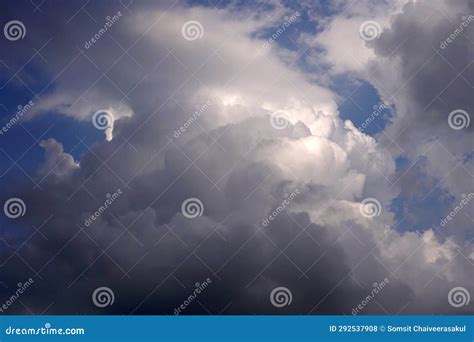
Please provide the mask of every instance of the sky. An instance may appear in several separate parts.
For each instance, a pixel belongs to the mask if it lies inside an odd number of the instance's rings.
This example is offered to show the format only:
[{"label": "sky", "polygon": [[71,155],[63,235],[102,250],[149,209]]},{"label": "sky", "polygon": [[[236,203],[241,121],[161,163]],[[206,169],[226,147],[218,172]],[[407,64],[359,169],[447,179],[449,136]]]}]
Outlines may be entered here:
[{"label": "sky", "polygon": [[20,1],[1,3],[0,68],[0,205],[0,314],[206,314],[457,315],[474,313],[470,295],[474,293],[473,129],[474,41],[474,7],[471,1],[344,0],[322,1],[197,1],[43,2]]}]

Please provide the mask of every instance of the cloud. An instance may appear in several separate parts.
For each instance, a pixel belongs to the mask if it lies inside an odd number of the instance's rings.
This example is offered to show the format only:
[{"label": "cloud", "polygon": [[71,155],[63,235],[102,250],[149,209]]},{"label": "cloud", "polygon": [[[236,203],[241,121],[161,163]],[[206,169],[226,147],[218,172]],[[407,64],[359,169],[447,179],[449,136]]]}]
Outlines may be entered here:
[{"label": "cloud", "polygon": [[[450,112],[461,110],[471,117],[474,110],[471,95],[473,82],[469,79],[469,71],[472,67],[472,60],[468,57],[472,51],[472,32],[469,28],[450,45],[444,49],[440,47],[441,42],[463,21],[462,17],[472,12],[468,2],[459,2],[450,8],[443,2],[435,5],[421,2],[414,4],[406,4],[402,13],[394,18],[390,29],[386,30],[374,44],[378,58],[373,63],[374,76],[378,81],[376,87],[383,96],[392,99],[397,109],[397,114],[380,139],[382,144],[389,146],[394,155],[403,154],[415,162],[421,158],[425,158],[424,169],[429,182],[433,181],[455,198],[454,202],[460,202],[464,193],[472,191],[472,125],[465,127],[462,131],[453,129],[450,124]],[[458,225],[458,232],[452,231],[461,241],[472,222]]]},{"label": "cloud", "polygon": [[324,26],[318,34],[305,34],[301,36],[300,42],[311,49],[307,61],[311,64],[329,66],[330,71],[335,74],[348,73],[354,73],[360,77],[365,77],[368,63],[377,57],[372,47],[373,39],[382,33],[384,29],[390,27],[390,18],[400,12],[405,1],[394,0],[381,2],[373,1],[360,1],[355,5],[349,1],[342,1],[334,16],[327,18]]},{"label": "cloud", "polygon": [[53,139],[49,139],[40,142],[40,146],[44,148],[46,152],[45,160],[42,165],[38,171],[39,174],[44,177],[53,176],[60,178],[67,176],[73,173],[79,169],[79,165],[74,160],[72,156],[64,152],[63,146],[59,143]]}]

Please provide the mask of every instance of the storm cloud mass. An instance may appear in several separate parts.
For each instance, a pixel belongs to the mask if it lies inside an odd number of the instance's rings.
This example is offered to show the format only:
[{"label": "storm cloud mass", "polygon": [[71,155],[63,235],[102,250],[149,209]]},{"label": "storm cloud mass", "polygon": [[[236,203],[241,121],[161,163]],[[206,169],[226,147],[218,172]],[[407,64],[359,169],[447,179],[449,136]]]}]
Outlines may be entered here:
[{"label": "storm cloud mass", "polygon": [[[2,3],[2,24],[19,19],[27,29],[24,39],[0,41],[2,98],[2,126],[12,118],[18,105],[34,100],[34,105],[0,137],[2,159],[1,204],[14,197],[25,202],[24,216],[4,215],[0,218],[0,302],[8,302],[20,284],[32,278],[35,282],[3,311],[11,314],[173,314],[182,306],[181,314],[353,314],[377,314],[474,314],[472,300],[456,306],[449,294],[453,288],[462,287],[464,295],[474,295],[473,195],[473,123],[453,128],[453,114],[469,121],[473,114],[474,60],[474,10],[472,1],[334,1],[325,7],[316,1],[303,1],[297,6],[275,0],[264,2],[231,2],[219,5],[166,1],[95,2],[45,2],[40,5],[19,1]],[[354,101],[362,86],[368,84],[389,113],[380,132],[369,135],[340,110],[345,101]],[[103,307],[92,300],[95,289],[107,286],[113,293],[113,304]],[[65,122],[78,133],[52,136],[47,129]],[[280,306],[271,291],[284,286],[292,298]],[[359,30],[368,22],[375,22],[376,37],[367,37]],[[355,87],[349,96],[340,94],[339,80]],[[38,154],[27,167],[20,160],[30,156],[29,147]],[[101,135],[91,143],[84,137]],[[362,121],[375,115],[371,108]],[[207,288],[195,292],[209,278]],[[28,138],[25,149],[17,142]]]}]

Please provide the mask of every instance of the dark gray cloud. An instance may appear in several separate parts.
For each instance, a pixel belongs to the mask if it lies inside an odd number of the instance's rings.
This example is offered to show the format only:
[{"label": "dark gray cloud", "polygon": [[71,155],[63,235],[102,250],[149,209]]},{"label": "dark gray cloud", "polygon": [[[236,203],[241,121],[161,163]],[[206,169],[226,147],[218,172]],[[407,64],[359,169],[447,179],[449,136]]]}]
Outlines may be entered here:
[{"label": "dark gray cloud", "polygon": [[[372,44],[378,57],[370,67],[376,80],[376,86],[385,97],[392,99],[398,111],[392,122],[380,137],[381,142],[396,154],[406,155],[412,164],[422,165],[426,184],[432,183],[431,189],[438,185],[445,190],[447,194],[455,197],[453,206],[462,199],[462,195],[472,192],[474,166],[472,162],[472,154],[474,146],[472,123],[457,131],[450,126],[449,113],[456,112],[459,120],[458,125],[466,126],[462,119],[472,120],[474,110],[472,92],[474,84],[472,79],[473,55],[473,4],[468,1],[456,1],[452,2],[431,2],[410,3],[405,6],[402,13],[393,18],[391,26]],[[457,229],[450,231],[462,241],[472,228],[472,220],[466,220],[466,215],[458,215]],[[420,181],[413,177],[404,177],[402,191],[411,191],[414,182]],[[420,163],[422,157],[425,161]]]}]

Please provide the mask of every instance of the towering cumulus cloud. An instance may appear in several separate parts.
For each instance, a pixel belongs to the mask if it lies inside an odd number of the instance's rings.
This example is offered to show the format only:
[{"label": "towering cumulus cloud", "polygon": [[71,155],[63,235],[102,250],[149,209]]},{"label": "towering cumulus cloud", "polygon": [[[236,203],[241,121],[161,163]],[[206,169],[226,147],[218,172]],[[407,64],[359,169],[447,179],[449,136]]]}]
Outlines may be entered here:
[{"label": "towering cumulus cloud", "polygon": [[[445,48],[439,47],[473,10],[469,0],[443,4],[394,2],[388,11],[364,1],[354,7],[342,2],[322,18],[306,5],[290,8],[275,0],[265,5],[230,5],[219,8],[166,1],[75,5],[68,3],[44,4],[35,13],[29,2],[5,8],[11,17],[20,17],[28,30],[24,39],[9,44],[1,58],[7,66],[5,83],[13,89],[24,89],[22,81],[10,80],[10,71],[21,68],[21,59],[46,44],[28,65],[34,71],[18,73],[37,98],[25,118],[25,126],[66,117],[72,125],[90,125],[85,135],[104,134],[94,145],[85,144],[81,137],[41,136],[42,160],[22,183],[16,179],[16,165],[1,178],[8,190],[1,194],[2,203],[15,196],[25,202],[26,214],[16,219],[2,217],[0,247],[0,294],[6,299],[16,292],[16,284],[31,278],[35,281],[7,313],[95,314],[303,314],[473,314],[474,306],[468,299],[461,305],[451,305],[450,290],[456,287],[474,295],[472,227],[473,124],[454,130],[447,117],[455,109],[472,116],[473,22]],[[361,131],[349,120],[340,119],[340,95],[326,80],[341,75],[371,83],[381,97],[392,104],[396,111],[384,130],[373,137]],[[404,205],[401,216],[393,206],[406,198],[429,196],[437,188],[452,200],[445,216],[464,199],[464,205],[445,228],[428,225],[421,229],[408,226],[405,217],[423,215],[416,206]],[[352,30],[358,42],[346,45],[362,51],[360,63],[337,57],[336,30]],[[375,39],[361,39],[358,26],[368,19],[378,23],[380,31]],[[316,32],[299,33],[307,23],[319,27]],[[314,70],[315,61],[319,53],[325,67]],[[265,42],[276,32],[277,39],[270,46]],[[7,152],[14,147],[5,144],[1,150]],[[80,146],[81,156],[70,146]],[[293,43],[302,51],[288,48]],[[409,167],[400,167],[402,158]],[[105,116],[100,123],[97,112]]]}]

